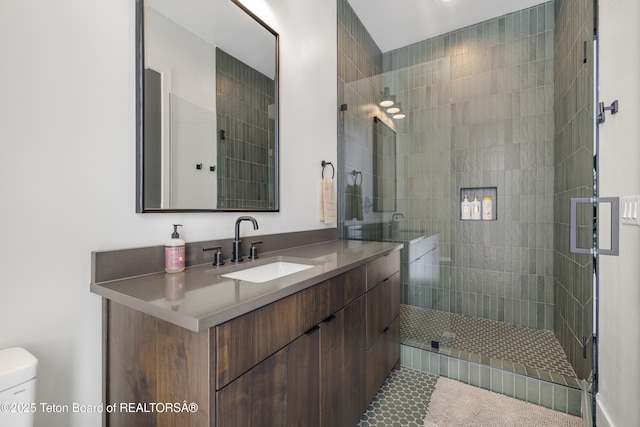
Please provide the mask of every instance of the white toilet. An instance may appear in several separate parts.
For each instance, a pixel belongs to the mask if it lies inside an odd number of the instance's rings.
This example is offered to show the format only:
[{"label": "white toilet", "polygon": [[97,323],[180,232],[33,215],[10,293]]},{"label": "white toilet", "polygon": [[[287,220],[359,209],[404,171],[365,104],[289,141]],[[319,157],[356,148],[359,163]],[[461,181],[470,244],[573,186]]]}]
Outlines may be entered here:
[{"label": "white toilet", "polygon": [[38,360],[24,348],[14,347],[0,350],[0,426],[25,427],[33,427],[34,413],[38,410],[35,400],[35,388]]}]

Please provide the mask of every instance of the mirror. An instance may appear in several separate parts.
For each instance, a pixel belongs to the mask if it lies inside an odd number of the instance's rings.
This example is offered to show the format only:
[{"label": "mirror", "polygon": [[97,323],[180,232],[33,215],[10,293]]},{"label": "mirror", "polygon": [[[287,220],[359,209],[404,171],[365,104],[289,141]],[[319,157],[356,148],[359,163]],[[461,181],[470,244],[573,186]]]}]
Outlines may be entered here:
[{"label": "mirror", "polygon": [[397,188],[396,165],[396,132],[378,117],[374,117],[373,132],[373,210],[379,212],[395,212],[397,209]]},{"label": "mirror", "polygon": [[278,211],[278,98],[278,35],[236,0],[136,0],[137,74],[137,212],[216,211]]}]

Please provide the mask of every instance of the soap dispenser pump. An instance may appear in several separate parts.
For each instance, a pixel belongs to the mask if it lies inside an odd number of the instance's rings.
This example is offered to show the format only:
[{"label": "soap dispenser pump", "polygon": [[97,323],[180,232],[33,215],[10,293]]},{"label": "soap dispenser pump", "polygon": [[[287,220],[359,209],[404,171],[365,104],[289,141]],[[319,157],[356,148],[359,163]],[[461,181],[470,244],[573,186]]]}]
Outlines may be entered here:
[{"label": "soap dispenser pump", "polygon": [[481,202],[479,201],[477,193],[474,196],[473,200],[470,204],[471,210],[471,220],[480,220],[481,218]]},{"label": "soap dispenser pump", "polygon": [[185,241],[181,239],[177,229],[182,224],[173,224],[174,228],[174,232],[172,233],[171,238],[165,244],[165,271],[168,273],[176,273],[184,271],[186,258]]},{"label": "soap dispenser pump", "polygon": [[461,203],[461,219],[464,220],[470,220],[471,218],[471,203],[468,198],[468,195],[465,194],[463,197],[463,201]]}]

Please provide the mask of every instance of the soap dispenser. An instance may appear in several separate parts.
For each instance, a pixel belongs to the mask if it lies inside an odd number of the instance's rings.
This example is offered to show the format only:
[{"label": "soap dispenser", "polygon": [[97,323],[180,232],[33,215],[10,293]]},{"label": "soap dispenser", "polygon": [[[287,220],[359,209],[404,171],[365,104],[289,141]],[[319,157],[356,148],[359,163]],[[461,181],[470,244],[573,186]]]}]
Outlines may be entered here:
[{"label": "soap dispenser", "polygon": [[168,273],[176,273],[184,271],[185,267],[186,254],[185,247],[185,241],[181,239],[177,229],[182,224],[173,224],[174,228],[174,232],[172,233],[171,238],[165,244],[165,271]]},{"label": "soap dispenser", "polygon": [[471,218],[471,205],[469,200],[468,199],[468,195],[465,194],[461,203],[461,219],[464,220],[470,220]]},{"label": "soap dispenser", "polygon": [[470,203],[471,207],[471,220],[480,220],[481,218],[481,202],[479,201],[477,193],[474,196],[473,201]]}]

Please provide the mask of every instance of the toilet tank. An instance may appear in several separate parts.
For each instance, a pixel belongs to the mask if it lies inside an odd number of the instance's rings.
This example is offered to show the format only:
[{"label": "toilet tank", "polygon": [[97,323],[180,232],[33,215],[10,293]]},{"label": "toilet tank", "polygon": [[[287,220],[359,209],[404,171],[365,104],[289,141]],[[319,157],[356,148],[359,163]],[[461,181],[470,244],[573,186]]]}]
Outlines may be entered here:
[{"label": "toilet tank", "polygon": [[35,401],[35,387],[37,372],[37,359],[25,349],[16,347],[0,350],[0,426],[25,427],[32,427],[35,413],[37,409]]}]

